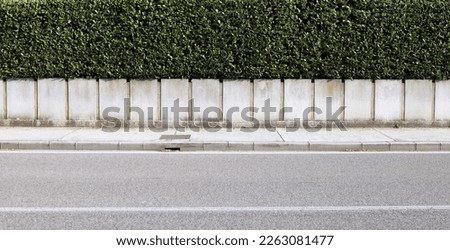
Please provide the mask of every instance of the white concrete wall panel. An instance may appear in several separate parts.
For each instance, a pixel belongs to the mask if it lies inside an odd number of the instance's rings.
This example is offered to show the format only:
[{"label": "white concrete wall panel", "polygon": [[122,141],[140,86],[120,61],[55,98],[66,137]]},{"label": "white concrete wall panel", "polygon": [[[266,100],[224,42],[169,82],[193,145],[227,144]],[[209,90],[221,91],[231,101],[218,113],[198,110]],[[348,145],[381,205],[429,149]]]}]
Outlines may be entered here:
[{"label": "white concrete wall panel", "polygon": [[[284,90],[284,99],[285,107],[292,108],[292,112],[285,111],[284,115],[285,121],[294,121],[294,119],[299,118],[300,120],[304,120],[303,117],[305,110],[313,107],[314,93],[314,85],[310,79],[286,79],[284,83],[285,85]],[[311,120],[313,114],[308,112],[308,119]]]},{"label": "white concrete wall panel", "polygon": [[118,113],[114,112],[110,112],[109,116],[117,118],[124,121],[125,110],[124,109],[124,99],[128,97],[128,84],[126,79],[99,79],[99,88],[100,94],[99,98],[100,116],[101,119],[104,119],[103,113],[106,108],[113,107],[117,107],[121,109]]},{"label": "white concrete wall panel", "polygon": [[[243,109],[251,107],[251,100],[252,94],[251,89],[252,89],[250,80],[223,80],[223,100],[224,120],[235,123],[236,122],[245,122],[241,115]],[[239,112],[235,112],[231,113],[231,109],[234,107],[239,109]],[[229,113],[229,115],[226,114]]]},{"label": "white concrete wall panel", "polygon": [[405,93],[405,121],[413,121],[417,120],[424,121],[433,121],[434,103],[434,91],[433,82],[430,80],[406,80]]},{"label": "white concrete wall panel", "polygon": [[[315,80],[315,107],[321,110],[322,112],[321,114],[315,113],[315,120],[320,121],[325,121],[332,118],[330,117],[326,118],[327,110],[327,97],[331,97],[332,110],[328,112],[332,115],[339,110],[340,107],[344,106],[344,83],[340,80],[324,80],[318,79],[320,80]],[[343,119],[343,114],[342,112],[338,117],[338,119]]]},{"label": "white concrete wall panel", "polygon": [[345,120],[350,121],[371,121],[373,118],[374,91],[374,83],[370,80],[345,80],[345,107],[346,105],[345,114]]},{"label": "white concrete wall panel", "polygon": [[[168,117],[163,119],[167,119],[167,121],[172,122],[174,121],[174,113],[171,109],[174,107],[174,103],[178,98],[179,104],[181,108],[188,108],[189,106],[188,100],[189,96],[189,79],[161,79],[161,114],[164,115],[162,111],[164,108],[168,108]],[[179,121],[187,121],[189,116],[189,112],[179,112]]]},{"label": "white concrete wall panel", "polygon": [[[138,108],[142,110],[144,114],[143,118],[145,122],[149,120],[149,116],[152,116],[152,120],[155,121],[158,119],[159,111],[158,101],[159,99],[159,86],[158,80],[130,80],[130,99],[131,107]],[[131,112],[130,117],[131,121],[139,121],[139,114],[136,112]],[[149,110],[150,107],[153,110]]]},{"label": "white concrete wall panel", "polygon": [[436,121],[449,121],[450,119],[450,80],[445,80],[447,81],[437,81],[436,84],[436,91],[435,110],[435,117]]},{"label": "white concrete wall panel", "polygon": [[65,79],[38,79],[38,119],[41,120],[51,121],[54,120],[66,120],[67,116],[67,84]]},{"label": "white concrete wall panel", "polygon": [[[276,121],[280,121],[280,114],[282,107],[282,83],[280,79],[265,80],[263,79],[254,80],[254,103],[255,111],[254,118],[261,122]],[[262,109],[265,105],[266,100],[270,100],[270,107],[275,108],[275,112],[270,112],[269,117],[264,117],[266,116]],[[256,113],[256,107],[259,110]]]},{"label": "white concrete wall panel", "polygon": [[96,120],[97,116],[97,98],[98,94],[97,85],[97,81],[94,79],[69,79],[68,82],[69,90],[68,88],[69,102],[69,120],[75,120],[92,121]]},{"label": "white concrete wall panel", "polygon": [[401,80],[375,80],[375,121],[397,121],[402,120],[403,113],[404,91],[404,86]]},{"label": "white concrete wall panel", "polygon": [[17,120],[35,120],[35,108],[36,103],[35,98],[35,81],[32,79],[15,79],[11,80],[7,80],[7,101],[8,119]]},{"label": "white concrete wall panel", "polygon": [[6,101],[5,97],[5,93],[4,89],[5,87],[5,83],[1,78],[0,81],[0,120],[3,120],[5,115],[5,111],[4,113],[6,106],[5,101]]},{"label": "white concrete wall panel", "polygon": [[[202,116],[207,115],[209,119],[222,119],[223,115],[221,116],[217,113],[218,109],[222,110],[221,104],[222,100],[222,91],[221,85],[219,80],[213,79],[192,79],[192,92],[193,104],[195,108],[200,108],[200,112],[194,112],[193,117],[195,121],[203,121],[205,117]],[[204,113],[207,108],[207,111],[209,114]]]}]

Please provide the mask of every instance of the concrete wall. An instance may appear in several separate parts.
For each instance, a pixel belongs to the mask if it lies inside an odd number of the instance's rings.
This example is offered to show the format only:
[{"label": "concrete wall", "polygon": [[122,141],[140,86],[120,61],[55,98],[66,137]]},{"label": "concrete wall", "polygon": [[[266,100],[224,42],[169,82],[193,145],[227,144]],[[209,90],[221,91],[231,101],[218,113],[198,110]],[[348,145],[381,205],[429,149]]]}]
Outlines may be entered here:
[{"label": "concrete wall", "polygon": [[38,82],[38,120],[66,120],[67,108],[67,82],[63,79],[39,79]]},{"label": "concrete wall", "polygon": [[175,106],[175,102],[179,103],[180,110],[179,115],[179,120],[183,121],[187,121],[189,116],[188,110],[182,110],[189,108],[189,79],[161,79],[161,110],[163,119],[165,119],[165,114],[164,110],[167,109],[167,119],[170,123],[174,121],[174,112],[170,109]]},{"label": "concrete wall", "polygon": [[158,80],[130,80],[130,103],[131,107],[130,120],[135,121],[142,121],[147,122],[150,118],[150,120],[155,121],[160,120],[159,99],[160,101],[160,86]]},{"label": "concrete wall", "polygon": [[[104,118],[103,111],[109,107],[116,107],[120,112],[110,112],[109,116],[135,122],[142,118],[137,109],[142,110],[145,123],[151,115],[155,121],[160,123],[164,109],[168,112],[166,121],[173,122],[174,116],[171,109],[174,105],[174,101],[178,100],[181,108],[180,119],[184,121],[202,121],[205,110],[209,109],[209,119],[216,121],[231,121],[235,124],[247,124],[257,120],[260,124],[269,122],[288,123],[297,118],[303,120],[304,112],[311,107],[318,107],[323,113],[306,112],[310,121],[327,121],[327,98],[331,97],[332,109],[328,113],[333,114],[342,106],[346,106],[346,110],[337,118],[351,124],[389,124],[393,123],[418,124],[442,124],[447,126],[450,121],[450,81],[412,80],[375,80],[344,80],[274,79],[270,80],[260,79],[254,80],[182,79],[144,80],[108,79],[37,79],[8,79],[0,82],[0,119],[2,125],[73,126],[88,126],[101,123]],[[265,117],[262,109],[269,98],[271,103],[270,118]],[[124,112],[129,107],[133,113]],[[241,112],[249,116],[245,120]],[[223,114],[215,111],[223,109]],[[257,108],[259,112],[251,113]]]},{"label": "concrete wall", "polygon": [[448,81],[437,81],[436,83],[435,94],[435,119],[438,121],[449,121],[450,119],[450,80],[446,80]]},{"label": "concrete wall", "polygon": [[[6,102],[6,98],[2,98],[2,100],[0,100],[0,120],[2,119],[6,119],[6,106],[7,108]],[[0,97],[2,97],[6,96],[6,81],[0,80]]]},{"label": "concrete wall", "polygon": [[369,121],[373,120],[374,116],[374,97],[375,93],[374,84],[371,80],[346,80],[345,83],[345,119],[349,121]]},{"label": "concrete wall", "polygon": [[[317,109],[317,112],[314,119],[320,121],[324,121],[331,118],[327,118],[327,111],[328,107],[327,104],[327,100],[331,100],[331,106],[332,110],[328,110],[329,114],[333,115],[340,107],[344,106],[344,83],[340,80],[315,80],[315,102],[314,104]],[[339,115],[338,119],[342,119],[344,114],[343,113]]]},{"label": "concrete wall", "polygon": [[223,100],[224,120],[229,122],[230,118],[233,122],[243,122],[246,120],[242,118],[241,113],[246,108],[252,107],[253,103],[253,95],[251,82],[248,80],[223,80]]},{"label": "concrete wall", "polygon": [[[314,85],[311,80],[301,79],[286,79],[284,82],[284,105],[286,109],[284,113],[284,121],[292,121],[298,118],[303,121],[304,116],[307,116],[309,120],[313,120],[313,113],[308,111],[314,104]],[[291,112],[288,108],[293,110]]]},{"label": "concrete wall", "polygon": [[125,116],[125,107],[126,105],[124,100],[129,97],[129,85],[126,79],[99,79],[99,101],[100,115],[101,119],[105,119],[104,114],[105,109],[109,108],[109,109],[113,108],[118,110],[112,110],[112,112],[109,112],[109,116],[122,120],[129,118]]},{"label": "concrete wall", "polygon": [[97,108],[98,102],[98,82],[94,79],[68,79],[68,95],[69,107],[68,112],[69,120],[84,121],[89,121],[96,120],[98,113]]},{"label": "concrete wall", "polygon": [[222,111],[222,86],[220,81],[215,79],[192,79],[192,100],[193,104],[192,113],[194,121],[198,121],[209,120],[207,118],[214,120],[222,120],[223,116]]},{"label": "concrete wall", "polygon": [[16,79],[14,80],[8,80],[6,84],[7,84],[6,98],[7,100],[7,118],[13,120],[32,120],[36,119],[37,111],[37,102],[35,94],[36,82],[32,79]]},{"label": "concrete wall", "polygon": [[414,120],[429,121],[433,120],[434,116],[434,88],[432,80],[406,80],[405,93],[405,120]]},{"label": "concrete wall", "polygon": [[[280,121],[280,111],[283,106],[282,100],[283,96],[282,83],[280,79],[276,80],[267,80],[259,79],[254,81],[254,102],[255,112],[254,117],[260,121],[266,121],[264,122],[273,121]],[[273,107],[273,113],[271,108],[266,108],[268,107]],[[265,108],[264,108],[266,104],[268,106]]]},{"label": "concrete wall", "polygon": [[375,83],[375,120],[380,121],[398,121],[403,120],[404,106],[404,85],[401,80],[376,80]]}]

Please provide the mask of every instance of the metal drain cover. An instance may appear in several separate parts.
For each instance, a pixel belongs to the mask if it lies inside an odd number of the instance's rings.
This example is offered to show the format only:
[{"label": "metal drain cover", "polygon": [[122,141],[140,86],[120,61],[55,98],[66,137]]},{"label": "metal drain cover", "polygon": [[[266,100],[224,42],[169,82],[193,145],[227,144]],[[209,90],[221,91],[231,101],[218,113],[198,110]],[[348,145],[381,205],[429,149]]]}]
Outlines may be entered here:
[{"label": "metal drain cover", "polygon": [[161,135],[160,138],[162,140],[185,140],[190,139],[191,135]]}]

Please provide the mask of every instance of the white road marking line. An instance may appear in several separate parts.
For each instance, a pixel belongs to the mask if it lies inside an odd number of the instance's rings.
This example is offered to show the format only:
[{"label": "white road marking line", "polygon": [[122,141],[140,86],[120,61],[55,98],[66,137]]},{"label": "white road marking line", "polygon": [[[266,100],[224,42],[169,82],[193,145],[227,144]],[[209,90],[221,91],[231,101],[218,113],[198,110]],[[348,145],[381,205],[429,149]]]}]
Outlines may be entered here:
[{"label": "white road marking line", "polygon": [[146,212],[370,212],[393,211],[418,211],[441,210],[450,210],[450,205],[438,205],[434,206],[326,206],[304,207],[0,207],[0,213],[56,213],[73,212],[77,213],[94,212]]}]

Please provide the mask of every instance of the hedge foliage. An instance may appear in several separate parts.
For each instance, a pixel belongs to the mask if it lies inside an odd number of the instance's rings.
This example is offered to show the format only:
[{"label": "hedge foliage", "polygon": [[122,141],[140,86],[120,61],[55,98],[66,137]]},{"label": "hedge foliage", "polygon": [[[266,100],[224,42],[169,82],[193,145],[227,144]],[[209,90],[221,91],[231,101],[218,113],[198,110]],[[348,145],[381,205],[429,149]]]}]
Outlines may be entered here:
[{"label": "hedge foliage", "polygon": [[148,78],[184,77],[203,78],[422,78],[447,79],[450,75],[450,1],[446,0],[33,0],[0,0],[0,77],[69,77]]}]

